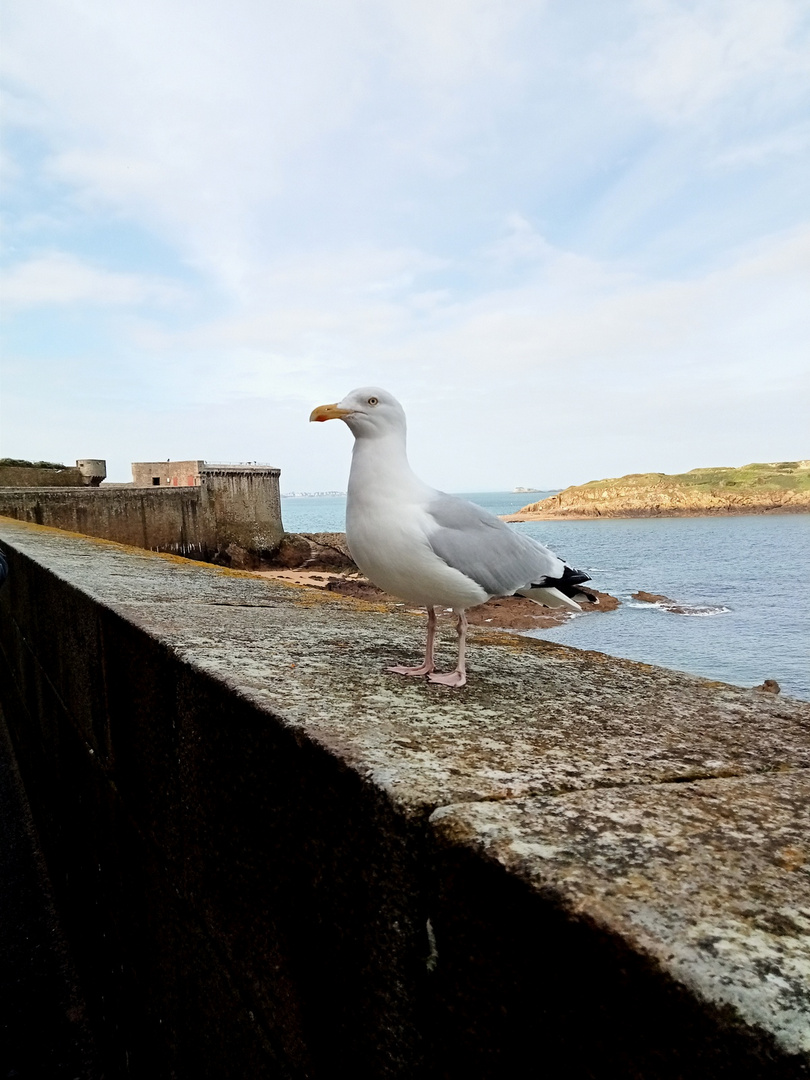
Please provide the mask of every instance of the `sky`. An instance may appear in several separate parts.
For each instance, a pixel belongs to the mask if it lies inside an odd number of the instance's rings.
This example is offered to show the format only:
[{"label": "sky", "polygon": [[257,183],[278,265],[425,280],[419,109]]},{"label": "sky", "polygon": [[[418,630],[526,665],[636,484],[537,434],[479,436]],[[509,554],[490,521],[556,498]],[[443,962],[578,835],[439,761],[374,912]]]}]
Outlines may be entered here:
[{"label": "sky", "polygon": [[103,457],[111,480],[130,480],[130,461],[201,458],[213,462],[263,461],[282,468],[282,491],[345,490],[352,437],[343,423],[308,424],[310,410],[368,384],[397,394],[408,412],[410,461],[422,478],[449,491],[551,488],[622,474],[810,458],[810,7],[805,0],[298,0],[6,0],[2,55],[2,374],[0,455],[72,463],[77,457]]}]

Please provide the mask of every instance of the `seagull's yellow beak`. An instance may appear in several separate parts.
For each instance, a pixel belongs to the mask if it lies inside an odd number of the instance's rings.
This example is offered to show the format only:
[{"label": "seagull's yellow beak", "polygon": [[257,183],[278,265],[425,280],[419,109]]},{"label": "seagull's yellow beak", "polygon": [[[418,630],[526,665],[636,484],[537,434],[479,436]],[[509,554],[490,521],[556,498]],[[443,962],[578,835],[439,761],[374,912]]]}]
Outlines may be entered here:
[{"label": "seagull's yellow beak", "polygon": [[350,410],[340,408],[338,404],[334,403],[317,407],[312,412],[310,416],[310,422],[321,422],[336,418],[341,419],[351,415]]}]

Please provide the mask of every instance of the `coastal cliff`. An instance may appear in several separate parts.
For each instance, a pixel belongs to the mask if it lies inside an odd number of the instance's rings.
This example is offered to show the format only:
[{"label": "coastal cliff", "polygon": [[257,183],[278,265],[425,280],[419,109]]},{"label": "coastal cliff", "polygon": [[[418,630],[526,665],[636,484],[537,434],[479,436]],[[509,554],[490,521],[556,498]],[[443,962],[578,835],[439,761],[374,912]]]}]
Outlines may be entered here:
[{"label": "coastal cliff", "polygon": [[506,520],[528,520],[542,518],[642,517],[781,512],[810,512],[810,460],[788,462],[752,464],[737,468],[699,468],[683,474],[668,475],[661,473],[631,474],[620,478],[599,480],[568,488],[556,495],[526,506]]}]

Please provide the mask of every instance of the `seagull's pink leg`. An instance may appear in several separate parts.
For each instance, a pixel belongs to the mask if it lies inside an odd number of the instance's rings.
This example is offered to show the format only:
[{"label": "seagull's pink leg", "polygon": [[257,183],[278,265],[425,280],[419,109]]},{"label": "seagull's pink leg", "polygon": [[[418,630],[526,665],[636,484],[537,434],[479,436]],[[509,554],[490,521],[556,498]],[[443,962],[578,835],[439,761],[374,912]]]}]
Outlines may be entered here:
[{"label": "seagull's pink leg", "polygon": [[466,670],[465,657],[467,622],[465,610],[456,610],[458,620],[457,624],[458,642],[458,657],[456,669],[452,672],[444,674],[429,673],[428,678],[429,682],[457,688],[466,685]]},{"label": "seagull's pink leg", "polygon": [[428,616],[426,650],[424,663],[418,667],[396,666],[389,667],[387,670],[393,673],[410,676],[421,676],[429,674],[435,670],[434,657],[434,642],[436,626],[436,615],[433,607],[429,606],[427,610]]}]

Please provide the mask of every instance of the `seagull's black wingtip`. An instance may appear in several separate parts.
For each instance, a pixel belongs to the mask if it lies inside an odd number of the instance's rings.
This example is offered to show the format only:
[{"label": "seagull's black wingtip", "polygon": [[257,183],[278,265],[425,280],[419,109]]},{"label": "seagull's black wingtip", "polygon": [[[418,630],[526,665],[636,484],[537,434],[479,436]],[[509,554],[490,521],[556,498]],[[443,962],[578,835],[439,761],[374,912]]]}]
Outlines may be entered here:
[{"label": "seagull's black wingtip", "polygon": [[532,588],[555,588],[564,595],[575,600],[586,600],[593,603],[598,603],[597,597],[577,587],[583,583],[591,580],[590,576],[582,571],[576,570],[568,566],[564,566],[563,574],[558,578],[545,577],[537,582],[532,582]]}]

